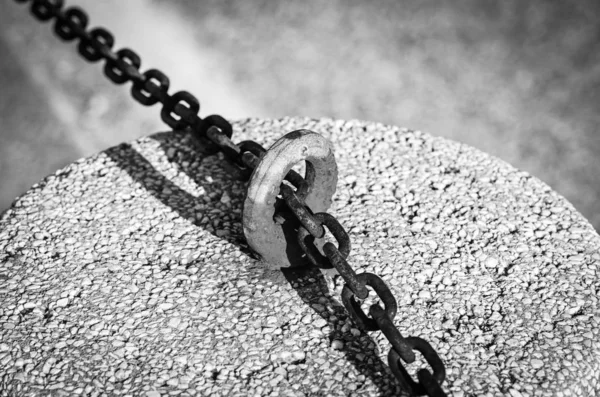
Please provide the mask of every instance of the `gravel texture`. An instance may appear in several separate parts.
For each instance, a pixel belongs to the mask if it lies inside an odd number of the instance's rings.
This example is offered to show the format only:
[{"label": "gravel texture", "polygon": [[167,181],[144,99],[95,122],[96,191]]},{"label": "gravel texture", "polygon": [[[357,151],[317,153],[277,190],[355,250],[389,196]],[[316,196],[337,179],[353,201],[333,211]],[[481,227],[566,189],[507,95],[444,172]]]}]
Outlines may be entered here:
[{"label": "gravel texture", "polygon": [[[2,395],[140,395],[150,397],[173,395],[281,395],[300,396],[393,395],[399,389],[384,362],[389,346],[380,333],[359,331],[339,303],[341,281],[311,269],[293,271],[267,270],[247,248],[240,223],[245,184],[232,181],[219,156],[205,156],[187,133],[161,133],[82,159],[46,178],[17,200],[0,220],[0,386]],[[267,146],[292,129],[309,128],[332,139],[339,168],[338,188],[331,211],[349,231],[354,246],[349,260],[359,272],[375,272],[387,282],[400,303],[396,324],[404,336],[420,336],[431,342],[447,365],[446,390],[457,396],[480,395],[593,395],[599,393],[600,319],[598,308],[600,239],[588,222],[567,202],[539,180],[475,149],[422,133],[366,122],[291,118],[279,120],[249,119],[235,123],[235,140],[254,139]]]}]

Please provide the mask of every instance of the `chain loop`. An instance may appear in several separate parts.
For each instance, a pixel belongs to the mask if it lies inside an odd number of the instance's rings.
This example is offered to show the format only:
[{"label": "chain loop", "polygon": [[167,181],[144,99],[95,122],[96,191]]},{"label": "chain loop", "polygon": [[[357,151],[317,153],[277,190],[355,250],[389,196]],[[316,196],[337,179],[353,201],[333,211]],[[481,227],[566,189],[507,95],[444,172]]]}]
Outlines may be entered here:
[{"label": "chain loop", "polygon": [[232,136],[233,132],[231,124],[220,115],[210,115],[195,123],[193,130],[195,137],[204,144],[204,148],[205,152],[213,154],[219,152],[220,147],[217,142],[213,141],[206,135],[210,127],[217,127],[229,140]]},{"label": "chain loop", "polygon": [[[397,312],[397,303],[389,288],[381,278],[374,274],[370,273],[362,273],[357,275],[358,280],[371,287],[376,293],[383,303],[388,317],[393,320]],[[356,323],[362,328],[367,331],[374,331],[379,329],[377,322],[373,319],[368,317],[363,311],[359,302],[356,301],[352,290],[348,285],[344,285],[342,292],[342,302]]]},{"label": "chain loop", "polygon": [[107,77],[116,84],[122,84],[132,80],[143,81],[143,75],[138,70],[141,64],[141,59],[134,51],[125,48],[116,52],[117,60],[107,60],[104,68],[104,72]]},{"label": "chain loop", "polygon": [[[298,196],[296,191],[286,184],[281,184],[280,191],[285,203],[295,216],[300,222],[303,228],[307,230],[313,238],[322,238],[325,234],[325,230],[320,220],[312,214],[312,212],[308,208],[301,200]],[[304,181],[302,188],[305,195],[307,189],[307,183]],[[302,194],[304,193],[300,192],[298,193]]]},{"label": "chain loop", "polygon": [[150,69],[142,74],[142,80],[134,82],[131,89],[131,94],[134,99],[145,106],[150,106],[155,104],[160,101],[163,102],[169,94],[167,94],[170,84],[169,78],[162,72],[156,69]]},{"label": "chain loop", "polygon": [[62,15],[59,15],[55,22],[54,31],[59,37],[65,41],[71,41],[85,33],[85,29],[88,23],[88,17],[82,10],[76,7],[71,7],[65,11]]},{"label": "chain loop", "polygon": [[78,48],[79,53],[87,60],[91,62],[96,62],[104,58],[109,57],[109,54],[112,53],[111,49],[114,44],[114,39],[111,33],[102,28],[95,28],[81,38]]},{"label": "chain loop", "polygon": [[304,178],[294,170],[290,170],[286,176],[285,179],[293,185],[297,190],[297,194],[300,198],[304,199],[308,193],[308,187],[305,182]]},{"label": "chain loop", "polygon": [[193,95],[186,91],[179,91],[172,95],[163,103],[163,107],[160,114],[163,121],[170,127],[175,130],[181,130],[191,124],[192,118],[194,116],[198,113],[200,106],[198,100]]},{"label": "chain loop", "polygon": [[388,313],[378,304],[374,304],[369,308],[369,313],[376,323],[378,327],[386,337],[394,349],[398,352],[399,355],[405,362],[410,363],[414,362],[415,358],[414,353],[405,338],[401,334],[398,329],[394,326],[393,321],[388,315]]},{"label": "chain loop", "polygon": [[234,143],[225,133],[215,126],[210,126],[206,134],[209,139],[213,142],[219,146],[220,151],[222,151],[230,160],[238,158],[241,154],[241,150],[239,146]]},{"label": "chain loop", "polygon": [[[327,257],[321,254],[315,244],[315,236],[310,234],[310,233],[305,227],[300,227],[298,230],[298,243],[311,263],[318,268],[329,269],[334,266],[328,261]],[[316,221],[327,227],[339,243],[339,253],[345,258],[348,256],[351,248],[348,234],[346,232],[336,219],[330,214],[322,212],[312,215]]]},{"label": "chain loop", "polygon": [[57,15],[60,11],[63,5],[63,0],[52,0],[54,1],[46,0],[34,0],[31,6],[31,12],[38,20],[43,21],[47,21],[51,19]]},{"label": "chain loop", "polygon": [[[405,340],[412,350],[419,351],[433,370],[433,375],[426,369],[420,369],[417,374],[418,382],[414,381],[400,362],[400,355],[393,347],[388,354],[388,364],[392,372],[400,382],[403,388],[413,395],[418,395],[441,396],[445,395],[439,386],[445,379],[445,369],[443,363],[435,351],[428,342],[421,338],[415,337],[408,337]],[[431,395],[430,391],[436,393]]]},{"label": "chain loop", "polygon": [[242,169],[246,169],[251,172],[258,164],[262,155],[267,151],[264,147],[256,142],[251,140],[246,140],[248,141],[243,141],[238,144],[241,150],[242,155],[238,159],[237,163]]},{"label": "chain loop", "polygon": [[232,160],[230,159],[226,159],[226,163],[228,168],[235,178],[242,181],[248,181],[254,169],[258,164],[262,155],[266,150],[259,143],[252,141],[244,141],[237,144],[240,149],[240,154]]},{"label": "chain loop", "polygon": [[445,397],[446,395],[443,390],[441,386],[442,382],[438,382],[434,377],[427,369],[422,369],[417,372],[417,376],[420,386],[421,384],[425,392],[422,394],[432,397]]},{"label": "chain loop", "polygon": [[359,299],[367,299],[369,292],[365,284],[358,276],[354,270],[348,263],[342,254],[334,244],[328,242],[324,244],[323,249],[324,253],[346,283],[346,284],[352,291],[355,296]]}]

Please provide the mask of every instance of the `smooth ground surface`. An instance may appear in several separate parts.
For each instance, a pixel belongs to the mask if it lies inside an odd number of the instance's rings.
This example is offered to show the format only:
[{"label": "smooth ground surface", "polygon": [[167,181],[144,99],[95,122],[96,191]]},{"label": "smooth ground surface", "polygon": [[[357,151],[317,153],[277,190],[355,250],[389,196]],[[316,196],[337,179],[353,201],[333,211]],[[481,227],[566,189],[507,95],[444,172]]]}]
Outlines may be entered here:
[{"label": "smooth ground surface", "polygon": [[[464,0],[442,3],[435,1],[320,1],[286,2],[264,1],[219,1],[79,0],[66,2],[88,8],[93,25],[104,25],[116,34],[118,47],[129,46],[141,54],[144,68],[160,68],[171,77],[174,90],[187,89],[200,98],[204,115],[216,112],[230,118],[300,116],[371,120],[415,128],[466,143],[495,155],[545,181],[575,205],[600,230],[600,140],[597,127],[600,123],[600,3],[590,0],[573,2]],[[142,109],[128,97],[128,88],[111,86],[102,75],[100,66],[89,66],[75,55],[74,44],[64,44],[51,35],[51,27],[34,22],[23,6],[6,1],[0,13],[0,208],[7,208],[15,196],[58,167],[118,143],[164,129],[158,119],[159,108]]]},{"label": "smooth ground surface", "polygon": [[[219,157],[201,155],[190,136],[167,133],[118,146],[61,170],[30,190],[0,220],[0,390],[12,395],[122,394],[155,397],[171,395],[300,396],[395,396],[398,388],[385,363],[389,345],[380,332],[361,332],[339,303],[341,285],[313,269],[285,272],[267,269],[247,250],[240,221],[246,185],[232,180]],[[358,273],[373,272],[385,279],[399,303],[395,324],[404,336],[421,336],[435,347],[448,369],[444,388],[454,396],[588,396],[600,393],[600,301],[600,236],[570,204],[539,180],[475,149],[421,133],[358,122],[300,119],[269,120],[255,119],[235,124],[237,136],[269,145],[287,131],[307,127],[332,139],[340,168],[338,188],[331,210],[349,232],[353,248],[348,260]]]}]

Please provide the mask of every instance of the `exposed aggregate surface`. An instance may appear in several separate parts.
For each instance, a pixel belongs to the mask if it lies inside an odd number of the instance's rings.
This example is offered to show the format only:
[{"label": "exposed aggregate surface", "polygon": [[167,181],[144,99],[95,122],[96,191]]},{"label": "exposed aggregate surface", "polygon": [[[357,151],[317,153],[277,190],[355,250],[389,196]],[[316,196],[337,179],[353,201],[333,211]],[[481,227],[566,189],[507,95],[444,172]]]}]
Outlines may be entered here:
[{"label": "exposed aggregate surface", "polygon": [[[188,133],[163,133],[120,145],[61,169],[30,189],[0,219],[0,395],[144,395],[281,395],[300,396],[391,395],[400,391],[385,363],[389,345],[380,332],[362,333],[348,317],[338,300],[342,283],[315,270],[283,271],[266,269],[246,247],[240,222],[246,184],[232,180],[220,156],[204,156]],[[308,127],[332,140],[339,169],[338,188],[331,211],[351,235],[353,249],[348,260],[359,273],[369,271],[382,276],[398,300],[399,310],[395,322],[404,336],[422,336],[434,346],[448,368],[445,390],[456,396],[485,395],[594,395],[600,393],[599,235],[571,205],[539,180],[473,148],[418,132],[366,122],[289,118],[280,120],[249,119],[234,123],[234,140],[254,139],[267,147],[285,133]]]}]

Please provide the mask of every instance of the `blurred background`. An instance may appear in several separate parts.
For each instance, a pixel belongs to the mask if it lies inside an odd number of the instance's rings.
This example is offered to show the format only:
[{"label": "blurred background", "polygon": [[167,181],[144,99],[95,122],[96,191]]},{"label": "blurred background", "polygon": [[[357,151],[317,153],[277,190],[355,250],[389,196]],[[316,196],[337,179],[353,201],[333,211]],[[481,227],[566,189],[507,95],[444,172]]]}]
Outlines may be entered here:
[{"label": "blurred background", "polygon": [[[600,95],[600,3],[596,0],[561,1],[531,0],[383,1],[325,0],[284,1],[162,0],[67,0],[67,5],[79,5],[89,12],[91,26],[105,25],[116,37],[116,48],[130,47],[142,56],[142,69],[159,68],[171,78],[171,92],[186,89],[200,98],[202,116],[217,112],[228,118],[300,116],[371,120],[412,128],[466,143],[496,156],[543,180],[564,196],[600,231]],[[80,157],[87,156],[124,141],[166,129],[160,121],[158,105],[145,109],[129,97],[129,86],[115,86],[103,76],[100,64],[89,65],[77,55],[74,43],[63,43],[53,35],[51,25],[37,23],[27,11],[28,6],[3,0],[0,19],[0,211],[8,207],[14,198],[42,177]]]}]

